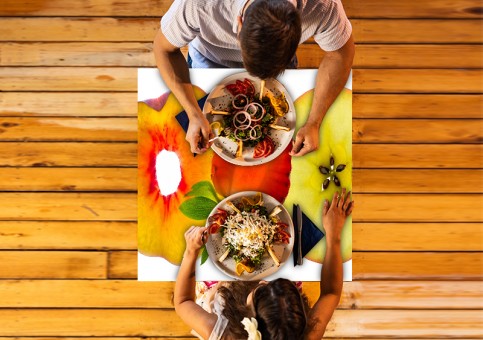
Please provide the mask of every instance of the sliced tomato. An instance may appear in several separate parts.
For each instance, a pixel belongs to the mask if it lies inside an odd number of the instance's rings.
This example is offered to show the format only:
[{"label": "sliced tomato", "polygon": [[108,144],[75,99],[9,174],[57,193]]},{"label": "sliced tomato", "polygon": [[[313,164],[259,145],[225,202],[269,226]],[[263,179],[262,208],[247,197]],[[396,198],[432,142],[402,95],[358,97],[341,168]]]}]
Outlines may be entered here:
[{"label": "sliced tomato", "polygon": [[240,93],[239,90],[238,86],[235,84],[229,84],[224,87],[231,93],[229,94],[232,94],[234,96]]},{"label": "sliced tomato", "polygon": [[255,146],[254,151],[253,157],[256,158],[266,157],[274,152],[275,148],[275,146],[271,138],[267,136]]},{"label": "sliced tomato", "polygon": [[255,88],[253,84],[249,79],[245,78],[244,81],[243,81],[247,88],[247,92],[246,95],[249,96],[254,96],[255,94]]},{"label": "sliced tomato", "polygon": [[216,234],[219,230],[221,226],[217,223],[212,223],[208,228],[210,234]]}]

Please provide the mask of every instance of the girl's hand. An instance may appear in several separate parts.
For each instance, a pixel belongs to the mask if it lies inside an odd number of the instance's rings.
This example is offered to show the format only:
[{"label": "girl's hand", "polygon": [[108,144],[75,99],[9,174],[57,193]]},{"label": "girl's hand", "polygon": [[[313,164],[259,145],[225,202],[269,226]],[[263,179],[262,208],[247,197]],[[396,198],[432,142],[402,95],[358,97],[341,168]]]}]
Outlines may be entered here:
[{"label": "girl's hand", "polygon": [[203,227],[193,226],[188,229],[184,235],[186,242],[186,252],[189,253],[197,254],[202,246],[206,243],[207,237],[207,233],[208,227]]},{"label": "girl's hand", "polygon": [[323,215],[323,224],[328,238],[333,237],[340,239],[340,235],[346,219],[351,213],[353,209],[354,203],[351,199],[351,192],[346,193],[346,189],[343,187],[341,195],[339,192],[335,192],[331,205],[327,200],[324,202]]}]

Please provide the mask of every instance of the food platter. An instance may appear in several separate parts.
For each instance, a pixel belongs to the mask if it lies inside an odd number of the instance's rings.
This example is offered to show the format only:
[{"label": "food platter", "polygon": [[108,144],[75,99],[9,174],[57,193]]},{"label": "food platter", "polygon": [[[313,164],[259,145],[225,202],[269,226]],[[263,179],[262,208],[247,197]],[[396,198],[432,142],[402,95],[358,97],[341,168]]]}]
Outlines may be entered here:
[{"label": "food platter", "polygon": [[[277,215],[279,221],[287,225],[286,231],[291,235],[286,243],[277,242],[272,244],[273,255],[279,261],[280,265],[278,267],[270,254],[266,250],[262,256],[260,262],[251,273],[246,271],[239,275],[236,270],[237,263],[233,257],[229,256],[220,262],[219,258],[223,256],[227,249],[223,243],[223,236],[218,232],[214,233],[210,233],[206,244],[206,248],[210,259],[219,270],[225,274],[237,280],[259,280],[277,272],[281,267],[289,258],[293,248],[294,242],[294,227],[289,213],[278,201],[269,195],[262,193],[263,201],[263,205],[269,212],[278,206],[281,210]],[[246,191],[231,195],[220,202],[211,212],[206,224],[208,227],[210,224],[210,218],[221,209],[231,212],[233,210],[229,202],[236,204],[240,202],[243,198],[256,196],[257,192],[253,191]]]},{"label": "food platter", "polygon": [[[217,154],[225,160],[233,164],[244,166],[250,166],[263,164],[269,162],[279,156],[285,149],[291,141],[294,133],[296,119],[294,103],[292,99],[283,85],[275,79],[267,79],[264,88],[263,93],[275,97],[284,95],[288,106],[288,110],[283,116],[276,119],[276,125],[283,127],[286,130],[269,129],[267,134],[273,143],[273,152],[264,157],[254,157],[254,146],[244,147],[241,155],[237,155],[237,150],[239,146],[236,141],[224,136],[218,137],[213,141],[212,148]],[[220,111],[227,111],[234,98],[234,97],[227,89],[227,85],[229,86],[237,81],[249,80],[253,85],[256,93],[259,94],[261,87],[261,79],[252,76],[247,72],[241,72],[227,77],[220,82],[209,94],[203,108],[203,112],[212,126],[215,121],[223,125],[223,115],[215,114],[210,113]]]}]

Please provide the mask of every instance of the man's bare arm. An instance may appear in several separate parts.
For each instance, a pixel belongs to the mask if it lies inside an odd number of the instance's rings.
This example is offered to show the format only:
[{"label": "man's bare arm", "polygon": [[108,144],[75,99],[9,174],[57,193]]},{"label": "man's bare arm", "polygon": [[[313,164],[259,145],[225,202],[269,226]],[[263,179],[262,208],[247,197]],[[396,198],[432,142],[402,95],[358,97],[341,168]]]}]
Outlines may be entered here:
[{"label": "man's bare arm", "polygon": [[305,124],[297,133],[294,146],[291,152],[292,156],[301,156],[315,150],[319,147],[319,130],[323,119],[327,111],[343,88],[349,75],[352,66],[354,55],[354,41],[352,35],[345,45],[338,50],[326,53],[319,67],[316,80],[315,92],[311,109],[309,116]]},{"label": "man's bare arm", "polygon": [[197,153],[203,153],[209,146],[208,140],[212,137],[210,125],[204,116],[197,102],[192,86],[189,75],[188,66],[179,48],[172,45],[166,38],[160,29],[154,39],[154,52],[157,66],[163,79],[187,113],[190,121],[189,128],[186,135],[186,140],[190,143],[192,152]]}]

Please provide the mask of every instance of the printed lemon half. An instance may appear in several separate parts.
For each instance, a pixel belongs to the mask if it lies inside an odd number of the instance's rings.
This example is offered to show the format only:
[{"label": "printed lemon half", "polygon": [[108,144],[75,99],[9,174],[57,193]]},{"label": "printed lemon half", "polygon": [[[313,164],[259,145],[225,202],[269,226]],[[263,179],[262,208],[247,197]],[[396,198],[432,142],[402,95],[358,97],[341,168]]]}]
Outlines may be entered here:
[{"label": "printed lemon half", "polygon": [[251,273],[254,271],[254,267],[249,266],[242,263],[242,262],[238,262],[236,266],[236,272],[239,277],[245,270],[247,273]]},{"label": "printed lemon half", "polygon": [[215,134],[216,135],[218,136],[221,132],[223,129],[223,127],[220,121],[215,121],[210,124],[211,128]]}]

